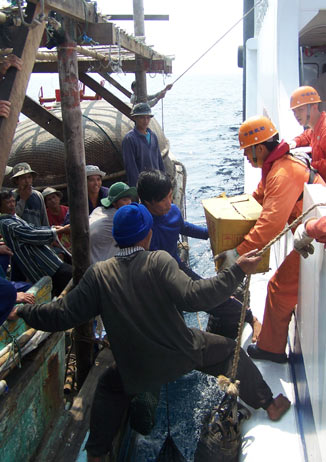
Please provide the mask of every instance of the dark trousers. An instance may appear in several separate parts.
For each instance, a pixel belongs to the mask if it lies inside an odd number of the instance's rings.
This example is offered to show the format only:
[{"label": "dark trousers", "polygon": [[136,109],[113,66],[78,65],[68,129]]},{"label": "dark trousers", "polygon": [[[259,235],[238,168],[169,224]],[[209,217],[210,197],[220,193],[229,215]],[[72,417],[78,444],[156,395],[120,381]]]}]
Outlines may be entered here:
[{"label": "dark trousers", "polygon": [[64,262],[63,262],[56,272],[52,277],[52,280],[53,288],[52,292],[54,296],[59,296],[60,294],[64,289],[72,277],[72,267],[71,265]]},{"label": "dark trousers", "polygon": [[[90,434],[85,449],[93,456],[103,456],[111,450],[113,440],[121,425],[125,414],[128,410],[132,396],[126,394],[116,364],[107,370],[100,378],[95,393],[91,411],[90,428]],[[241,350],[237,374],[237,378],[240,382],[240,398],[246,403],[256,409],[261,407],[266,409],[272,401],[272,393],[259,371],[250,358]],[[203,364],[195,369],[210,375],[217,376],[221,374],[229,377],[231,372],[235,342],[231,339],[217,335],[204,332],[205,344],[203,351]]]},{"label": "dark trousers", "polygon": [[[235,339],[237,337],[238,329],[238,325],[240,318],[242,306],[242,303],[232,297],[222,303],[217,303],[216,307],[208,311],[209,317],[206,331]],[[202,278],[183,262],[179,262],[179,268],[193,280],[200,280]],[[247,308],[245,316],[245,322],[249,323],[253,323],[253,315],[251,310]],[[206,311],[204,306],[202,310]]]}]

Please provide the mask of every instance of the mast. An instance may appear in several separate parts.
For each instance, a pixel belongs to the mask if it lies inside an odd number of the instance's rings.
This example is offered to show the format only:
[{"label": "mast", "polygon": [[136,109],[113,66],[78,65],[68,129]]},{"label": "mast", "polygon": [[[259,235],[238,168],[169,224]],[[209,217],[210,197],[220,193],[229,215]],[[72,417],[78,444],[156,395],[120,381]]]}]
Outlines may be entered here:
[{"label": "mast", "polygon": [[[145,36],[144,13],[143,0],[133,0],[134,29],[135,36],[140,38],[143,43],[145,40]],[[136,86],[137,94],[137,103],[147,101],[147,99],[146,71],[140,70],[136,70],[135,75],[136,80],[137,84]],[[142,69],[143,67],[142,60],[141,56],[137,55],[135,56],[136,62],[136,69]]]}]

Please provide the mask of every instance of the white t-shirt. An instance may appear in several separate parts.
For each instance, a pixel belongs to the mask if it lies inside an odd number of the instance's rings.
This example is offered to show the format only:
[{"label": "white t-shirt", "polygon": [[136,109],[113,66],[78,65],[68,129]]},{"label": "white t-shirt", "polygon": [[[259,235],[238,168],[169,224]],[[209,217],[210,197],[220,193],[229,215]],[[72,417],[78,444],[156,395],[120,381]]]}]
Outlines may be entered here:
[{"label": "white t-shirt", "polygon": [[118,252],[119,248],[112,235],[113,222],[113,218],[116,211],[115,207],[104,208],[106,207],[99,206],[93,210],[89,218],[90,244],[90,258],[91,264],[111,258]]}]

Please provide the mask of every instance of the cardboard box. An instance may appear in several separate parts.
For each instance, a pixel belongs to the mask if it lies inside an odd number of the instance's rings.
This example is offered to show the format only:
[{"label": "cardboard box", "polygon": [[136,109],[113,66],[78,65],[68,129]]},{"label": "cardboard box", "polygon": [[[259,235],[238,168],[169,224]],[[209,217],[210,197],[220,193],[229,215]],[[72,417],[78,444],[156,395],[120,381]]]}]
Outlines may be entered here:
[{"label": "cardboard box", "polygon": [[[224,194],[222,196],[204,200],[202,202],[205,212],[206,219],[209,232],[211,245],[214,256],[225,250],[232,249],[236,247],[242,242],[244,237],[254,225],[260,215],[262,208],[260,204],[249,194],[245,194],[237,196],[228,197]],[[257,268],[257,273],[265,272],[269,270],[269,251],[264,254],[264,256]]]}]

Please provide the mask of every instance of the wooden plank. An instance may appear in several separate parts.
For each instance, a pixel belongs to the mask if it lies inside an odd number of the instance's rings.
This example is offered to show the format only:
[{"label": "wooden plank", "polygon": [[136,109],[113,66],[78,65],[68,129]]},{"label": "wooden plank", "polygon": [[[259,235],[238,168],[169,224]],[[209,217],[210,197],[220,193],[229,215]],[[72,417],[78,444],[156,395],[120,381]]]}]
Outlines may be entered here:
[{"label": "wooden plank", "polygon": [[131,111],[130,107],[102,86],[96,81],[85,73],[81,72],[79,76],[80,81],[90,88],[95,92],[101,96],[108,102],[116,108],[122,113],[131,119],[130,112]]},{"label": "wooden plank", "polygon": [[44,438],[43,445],[40,449],[37,457],[33,462],[41,462],[74,461],[77,457],[86,434],[89,428],[90,411],[96,386],[99,378],[109,366],[113,363],[114,359],[110,349],[104,348],[98,355],[93,366],[77,396],[74,401],[71,409],[65,413],[63,421],[59,421],[57,427],[49,434],[47,438]]},{"label": "wooden plank", "polygon": [[64,351],[64,334],[61,332],[53,334],[36,350],[23,359],[21,369],[16,368],[6,379],[9,387],[9,392],[0,398],[0,419],[1,424],[0,441],[0,462],[25,462],[32,459],[44,434],[63,409]]},{"label": "wooden plank", "polygon": [[[133,20],[134,18],[135,17],[131,14],[111,14],[113,15],[111,15],[109,14],[104,16],[111,21],[120,20]],[[169,15],[144,15],[144,19],[147,20],[156,20],[163,21],[161,20],[168,21],[169,19]]]},{"label": "wooden plank", "polygon": [[[90,23],[96,23],[98,20],[98,15],[96,9],[96,4],[92,2],[88,2],[79,0],[44,0],[44,4],[46,9],[55,11],[63,15],[71,18],[77,20]],[[39,3],[39,0],[28,0],[32,3]]]},{"label": "wooden plank", "polygon": [[[25,96],[28,83],[38,49],[45,27],[45,22],[40,23],[42,24],[32,28],[22,26],[17,29],[13,50],[14,54],[23,59],[23,67],[22,71],[18,71],[14,68],[10,68],[0,85],[0,100],[9,100],[11,103],[11,108],[9,116],[7,119],[0,117],[0,136],[1,144],[0,167],[0,184],[2,184],[4,170],[7,163],[20,111],[22,107]],[[35,8],[35,5],[29,3],[26,9],[26,22],[29,22],[40,13],[40,8],[39,3]]]},{"label": "wooden plank", "polygon": [[52,113],[43,107],[35,101],[26,95],[23,106],[21,112],[27,117],[43,128],[61,141],[64,142],[63,133],[63,125],[62,120]]},{"label": "wooden plank", "polygon": [[[144,70],[151,73],[161,73],[172,74],[172,62],[170,63],[162,59],[160,60],[156,59],[152,60],[143,59],[141,65],[137,64],[135,60],[131,59],[125,60],[122,59],[122,71],[125,73],[134,73],[138,70]],[[78,60],[78,66],[79,72],[92,73],[98,73],[101,69],[101,62],[93,60],[86,60],[82,61]],[[33,69],[33,73],[57,73],[57,62],[36,62]],[[110,65],[107,67],[103,68],[103,71],[111,74],[115,72]]]}]

